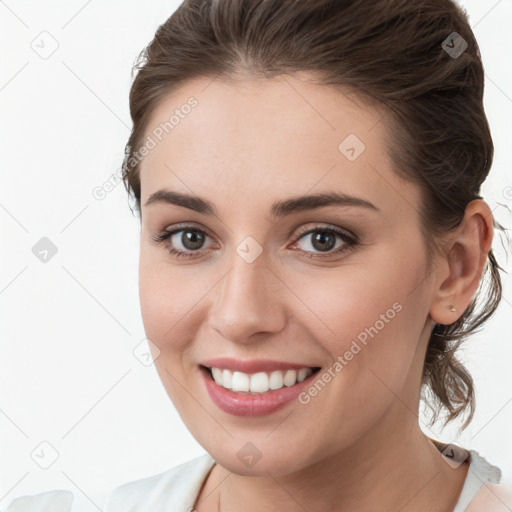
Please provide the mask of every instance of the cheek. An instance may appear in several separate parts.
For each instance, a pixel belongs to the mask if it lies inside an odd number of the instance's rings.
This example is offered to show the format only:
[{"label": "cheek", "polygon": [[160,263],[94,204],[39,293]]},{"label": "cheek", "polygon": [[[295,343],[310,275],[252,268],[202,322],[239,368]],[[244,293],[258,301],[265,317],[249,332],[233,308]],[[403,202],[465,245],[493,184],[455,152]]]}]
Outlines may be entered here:
[{"label": "cheek", "polygon": [[179,342],[182,338],[179,333],[187,323],[187,315],[191,314],[200,297],[201,286],[198,285],[198,276],[191,266],[177,269],[166,260],[164,249],[157,249],[141,246],[139,265],[139,296],[142,318],[147,336],[155,342],[161,350],[165,350],[169,343]]},{"label": "cheek", "polygon": [[162,349],[161,343],[167,330],[171,327],[172,318],[174,315],[172,307],[174,301],[169,300],[169,291],[164,278],[150,265],[145,265],[141,259],[139,275],[139,294],[141,313],[146,333],[146,335]]},{"label": "cheek", "polygon": [[343,365],[351,368],[350,373],[354,372],[357,376],[371,368],[378,374],[396,375],[406,371],[414,352],[416,345],[412,337],[404,336],[410,330],[407,324],[408,312],[408,305],[399,294],[383,290],[379,295],[374,288],[371,298],[361,292],[360,288],[347,286],[343,289],[348,293],[330,301],[324,296],[324,306],[320,311],[322,320],[329,329],[323,338],[323,343],[333,360],[341,360]]},{"label": "cheek", "polygon": [[[169,353],[177,355],[183,350],[182,345],[187,338],[178,334],[188,310],[186,293],[188,288],[176,280],[173,275],[169,275],[169,268],[165,269],[161,263],[144,258],[141,251],[139,271],[139,297],[141,313],[145,334],[158,349],[160,355],[155,361],[156,368],[162,370],[158,367],[164,364],[168,367],[173,362],[168,357]],[[162,379],[166,376],[161,374]]]},{"label": "cheek", "polygon": [[179,272],[171,272],[170,268],[153,256],[152,260],[141,248],[141,255],[139,269],[139,296],[141,312],[146,337],[157,347],[153,349],[157,356],[153,356],[155,368],[170,399],[181,415],[189,400],[181,384],[187,379],[186,370],[189,366],[183,363],[191,337],[191,332],[186,332],[187,322],[187,313],[195,302],[190,296],[192,287],[181,281]]},{"label": "cheek", "polygon": [[[317,425],[331,425],[333,439],[342,445],[350,440],[355,441],[355,437],[379,420],[402,393],[413,363],[419,338],[419,329],[416,333],[410,319],[417,318],[416,306],[407,295],[407,283],[396,276],[389,276],[393,286],[385,279],[379,284],[369,276],[359,276],[354,273],[350,278],[345,275],[343,279],[330,280],[328,285],[310,296],[323,322],[328,326],[329,330],[315,319],[308,327],[330,355],[332,364],[319,375],[326,384],[310,388],[310,406]],[[327,403],[339,405],[331,407],[322,406]]]},{"label": "cheek", "polygon": [[419,281],[422,274],[421,258],[411,259],[420,263],[406,265],[382,253],[374,265],[365,265],[363,271],[355,266],[351,269],[340,268],[314,280],[314,287],[309,277],[295,282],[299,290],[304,290],[303,296],[307,296],[307,304],[315,316],[307,312],[302,321],[309,317],[308,328],[331,356],[333,362],[342,359],[343,371],[338,367],[338,374],[344,373],[348,382],[366,380],[364,385],[378,385],[378,379],[371,371],[384,380],[393,389],[400,387],[414,357],[424,324],[425,304],[418,293],[410,293]]}]

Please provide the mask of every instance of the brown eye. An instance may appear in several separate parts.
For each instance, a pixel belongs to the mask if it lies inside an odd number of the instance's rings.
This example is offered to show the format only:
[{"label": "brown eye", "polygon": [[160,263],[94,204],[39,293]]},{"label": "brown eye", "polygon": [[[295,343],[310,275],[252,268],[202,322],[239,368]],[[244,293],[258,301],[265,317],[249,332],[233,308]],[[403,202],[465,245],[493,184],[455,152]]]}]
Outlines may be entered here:
[{"label": "brown eye", "polygon": [[[301,250],[306,253],[308,257],[323,257],[322,253],[326,253],[326,257],[339,254],[354,247],[357,243],[356,237],[338,228],[322,226],[316,226],[310,229],[306,228],[301,231],[300,236],[295,240],[299,241],[305,239],[309,241],[309,247],[302,248]],[[340,242],[336,248],[337,238]]]},{"label": "brown eye", "polygon": [[181,230],[182,234],[180,240],[181,244],[188,250],[194,251],[195,250],[201,249],[205,239],[205,234],[199,231],[185,230]]},{"label": "brown eye", "polygon": [[333,248],[336,244],[336,235],[333,234],[327,231],[317,231],[311,239],[311,243],[314,248],[322,252],[327,251]]},{"label": "brown eye", "polygon": [[203,231],[194,226],[180,225],[172,229],[168,229],[156,234],[152,239],[156,244],[164,244],[169,253],[177,257],[192,257],[201,253],[204,245],[205,240],[208,235]]}]

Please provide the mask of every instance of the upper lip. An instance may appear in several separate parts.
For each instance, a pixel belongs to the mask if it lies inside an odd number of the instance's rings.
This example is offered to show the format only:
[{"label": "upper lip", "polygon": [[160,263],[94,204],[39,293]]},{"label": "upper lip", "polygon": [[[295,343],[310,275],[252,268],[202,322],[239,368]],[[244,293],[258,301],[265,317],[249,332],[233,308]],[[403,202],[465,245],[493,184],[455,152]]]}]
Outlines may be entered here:
[{"label": "upper lip", "polygon": [[244,373],[271,372],[277,370],[282,370],[308,368],[317,368],[319,367],[307,364],[287,362],[265,359],[243,360],[230,358],[224,357],[226,358],[219,358],[209,359],[202,362],[201,365],[211,368],[213,367],[223,369],[228,369],[232,371],[238,371]]}]

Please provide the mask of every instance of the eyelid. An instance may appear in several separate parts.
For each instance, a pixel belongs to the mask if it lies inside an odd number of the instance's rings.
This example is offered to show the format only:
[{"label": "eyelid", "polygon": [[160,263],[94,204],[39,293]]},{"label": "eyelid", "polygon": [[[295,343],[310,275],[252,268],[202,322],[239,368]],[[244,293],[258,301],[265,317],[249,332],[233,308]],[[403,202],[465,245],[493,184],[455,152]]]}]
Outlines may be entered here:
[{"label": "eyelid", "polygon": [[[327,231],[332,230],[344,235],[355,242],[359,241],[357,236],[347,229],[327,223],[323,223],[310,223],[299,228],[297,233],[293,237],[293,241],[295,242],[303,236],[317,230],[323,230]],[[182,230],[191,229],[189,230],[196,229],[203,232],[212,239],[216,238],[209,234],[208,229],[201,225],[197,225],[193,222],[181,222],[183,223],[174,224],[171,229],[165,228],[158,233],[162,234],[166,233],[170,235]],[[292,238],[293,233],[297,231],[297,228],[292,228],[287,234],[287,238]]]},{"label": "eyelid", "polygon": [[344,228],[326,223],[312,223],[315,225],[309,226],[304,226],[300,228],[298,234],[295,236],[295,240],[300,239],[303,235],[308,234],[315,231],[331,231],[335,232],[341,236],[342,235],[351,240],[358,243],[358,238],[355,234],[348,230]]},{"label": "eyelid", "polygon": [[[321,251],[319,252],[299,250],[307,258],[319,260],[333,258],[353,249],[359,244],[359,240],[357,236],[344,228],[326,223],[310,223],[310,225],[302,226],[294,237],[292,243],[292,247],[308,234],[316,232],[328,232],[338,236],[342,240],[343,244],[335,250],[326,252],[323,256]],[[151,238],[153,242],[159,245],[163,244],[178,232],[185,231],[192,231],[196,230],[215,240],[203,226],[198,227],[194,222],[183,222],[182,223],[174,224],[171,229],[167,228],[159,232]],[[171,249],[167,249],[168,252],[178,258],[191,258],[200,257],[208,249],[200,249],[196,251],[189,251],[175,248],[173,245]]]},{"label": "eyelid", "polygon": [[191,231],[196,230],[203,233],[212,239],[216,238],[210,235],[208,229],[201,225],[196,225],[192,222],[182,222],[184,223],[173,224],[173,225],[157,231],[151,238],[153,242],[160,243],[165,242],[169,238],[178,232],[187,230]]}]

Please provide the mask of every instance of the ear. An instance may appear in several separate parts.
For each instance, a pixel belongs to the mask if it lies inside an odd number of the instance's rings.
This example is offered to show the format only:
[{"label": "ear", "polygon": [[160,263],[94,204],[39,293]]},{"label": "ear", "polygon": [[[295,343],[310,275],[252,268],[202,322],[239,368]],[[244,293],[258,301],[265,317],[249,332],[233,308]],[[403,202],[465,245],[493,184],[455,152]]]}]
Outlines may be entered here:
[{"label": "ear", "polygon": [[456,321],[462,314],[469,304],[477,288],[485,266],[491,246],[494,232],[492,211],[484,200],[476,199],[468,204],[463,220],[456,230],[448,235],[448,241],[444,247],[443,255],[439,257],[433,299],[430,311],[430,315],[434,322],[447,325]]}]

